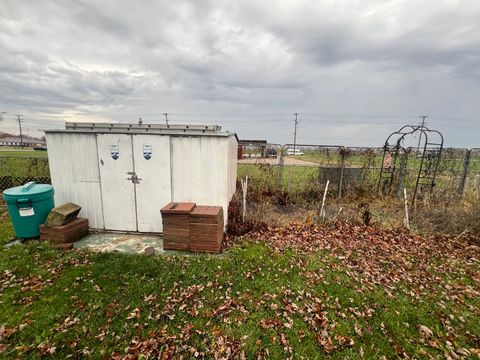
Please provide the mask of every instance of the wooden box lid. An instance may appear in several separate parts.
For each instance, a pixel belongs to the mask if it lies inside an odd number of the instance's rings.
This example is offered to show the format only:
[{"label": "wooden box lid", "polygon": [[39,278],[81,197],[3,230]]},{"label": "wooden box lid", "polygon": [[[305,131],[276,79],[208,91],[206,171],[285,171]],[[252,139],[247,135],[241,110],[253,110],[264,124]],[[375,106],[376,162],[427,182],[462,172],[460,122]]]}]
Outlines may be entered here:
[{"label": "wooden box lid", "polygon": [[179,202],[171,202],[162,208],[161,211],[162,214],[188,214],[194,209],[196,205],[195,203]]},{"label": "wooden box lid", "polygon": [[222,211],[222,207],[220,206],[205,206],[199,205],[194,208],[190,215],[192,217],[217,217]]}]

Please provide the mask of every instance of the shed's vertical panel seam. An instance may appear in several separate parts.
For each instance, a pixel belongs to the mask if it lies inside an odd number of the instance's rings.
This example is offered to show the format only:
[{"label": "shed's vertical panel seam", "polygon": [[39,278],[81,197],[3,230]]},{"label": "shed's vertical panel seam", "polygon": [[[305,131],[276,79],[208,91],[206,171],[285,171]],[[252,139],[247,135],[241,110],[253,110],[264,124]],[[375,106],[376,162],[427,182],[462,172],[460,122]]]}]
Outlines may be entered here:
[{"label": "shed's vertical panel seam", "polygon": [[[131,181],[133,182],[134,200],[135,220],[136,225],[136,229],[137,233],[139,231],[138,222],[137,200],[137,196],[136,189],[137,189],[136,185],[137,185],[135,181]],[[133,135],[134,134],[130,135],[131,139],[132,162],[133,172],[135,175],[131,175],[133,176],[131,177],[136,176],[135,162],[135,158],[134,141]]]},{"label": "shed's vertical panel seam", "polygon": [[98,135],[100,134],[96,134],[95,136],[95,140],[97,159],[98,175],[99,179],[100,193],[100,198],[102,213],[103,225],[103,229],[105,229],[105,216],[103,204],[103,194],[102,183],[100,167],[100,160],[98,148]]}]

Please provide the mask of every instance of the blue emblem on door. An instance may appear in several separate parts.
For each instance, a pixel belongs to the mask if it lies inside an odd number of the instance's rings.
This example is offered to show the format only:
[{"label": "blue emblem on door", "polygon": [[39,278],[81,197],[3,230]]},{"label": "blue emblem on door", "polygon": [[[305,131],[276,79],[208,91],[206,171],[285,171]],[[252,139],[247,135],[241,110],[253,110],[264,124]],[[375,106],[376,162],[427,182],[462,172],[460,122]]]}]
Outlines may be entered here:
[{"label": "blue emblem on door", "polygon": [[119,146],[117,145],[110,145],[110,149],[111,157],[115,160],[117,160],[119,157]]},{"label": "blue emblem on door", "polygon": [[152,155],[152,145],[143,145],[143,155],[146,160],[147,160],[151,159]]}]

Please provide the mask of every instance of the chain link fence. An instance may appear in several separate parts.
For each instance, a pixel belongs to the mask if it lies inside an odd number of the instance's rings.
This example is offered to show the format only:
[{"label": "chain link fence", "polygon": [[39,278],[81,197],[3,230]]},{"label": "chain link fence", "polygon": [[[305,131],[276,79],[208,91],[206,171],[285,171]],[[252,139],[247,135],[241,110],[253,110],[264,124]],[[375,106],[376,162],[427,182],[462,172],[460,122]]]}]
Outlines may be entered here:
[{"label": "chain link fence", "polygon": [[[380,171],[385,164],[383,162],[383,147],[353,147],[295,144],[280,145],[276,144],[269,144],[266,152],[277,156],[256,157],[252,158],[246,157],[239,159],[238,172],[239,178],[249,177],[250,200],[256,201],[255,197],[272,197],[280,202],[316,202],[321,201],[328,180],[329,185],[328,190],[329,196],[342,197],[349,195],[360,197],[364,195],[381,194],[385,195],[385,179],[380,180]],[[433,195],[441,200],[450,201],[472,194],[478,197],[480,186],[480,149],[444,148],[438,166]],[[416,148],[409,148],[399,154],[392,183],[388,187],[390,196],[402,197],[404,187],[411,194],[420,171],[421,157]],[[430,194],[430,187],[424,186],[419,193],[420,200],[426,193]]]},{"label": "chain link fence", "polygon": [[[238,178],[249,177],[249,188],[250,196],[273,197],[281,203],[286,201],[295,202],[318,202],[322,197],[327,181],[329,182],[329,196],[342,197],[352,194],[360,197],[364,194],[381,193],[383,185],[379,178],[383,155],[383,147],[352,147],[299,144],[269,144],[258,149],[250,147],[243,155],[239,151]],[[434,192],[435,196],[449,201],[455,198],[466,196],[478,198],[480,193],[480,148],[467,149],[455,148],[445,148],[442,153],[435,182]],[[34,181],[45,183],[51,183],[47,157],[0,156],[0,190]],[[395,177],[391,187],[390,195],[401,197],[403,188],[412,189],[418,175],[420,163],[418,151],[412,147],[399,155]]]},{"label": "chain link fence", "polygon": [[465,165],[463,174],[462,185],[461,189],[463,193],[476,199],[480,199],[480,148],[472,148],[466,156],[464,163]]},{"label": "chain link fence", "polygon": [[48,161],[48,158],[42,157],[4,156],[0,158],[0,192],[11,187],[22,185],[30,181],[35,181],[41,183],[51,183]]}]

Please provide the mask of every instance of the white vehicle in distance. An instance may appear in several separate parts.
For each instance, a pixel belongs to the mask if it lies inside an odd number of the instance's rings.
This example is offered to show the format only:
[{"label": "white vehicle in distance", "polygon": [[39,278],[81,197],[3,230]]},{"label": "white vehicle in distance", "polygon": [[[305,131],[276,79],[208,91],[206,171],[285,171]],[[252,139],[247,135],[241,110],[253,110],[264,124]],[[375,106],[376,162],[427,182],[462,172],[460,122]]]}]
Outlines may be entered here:
[{"label": "white vehicle in distance", "polygon": [[287,156],[296,155],[304,155],[304,153],[297,148],[296,149],[290,148],[288,148],[287,151]]}]

